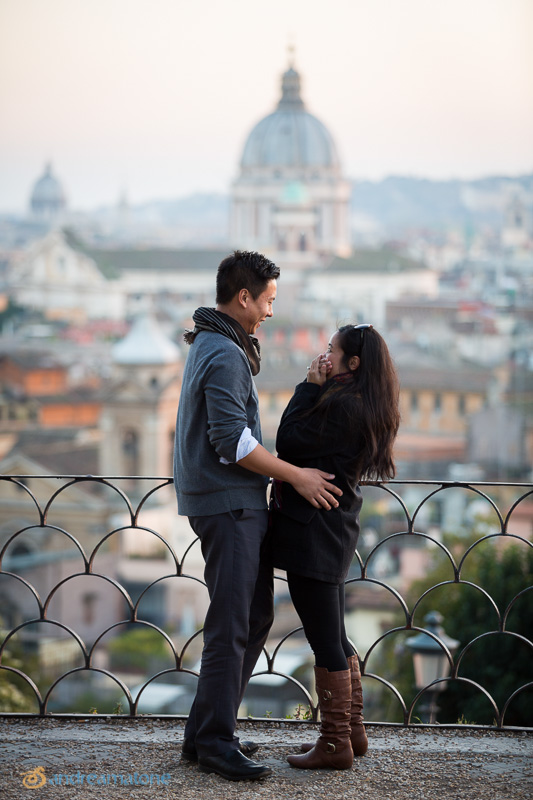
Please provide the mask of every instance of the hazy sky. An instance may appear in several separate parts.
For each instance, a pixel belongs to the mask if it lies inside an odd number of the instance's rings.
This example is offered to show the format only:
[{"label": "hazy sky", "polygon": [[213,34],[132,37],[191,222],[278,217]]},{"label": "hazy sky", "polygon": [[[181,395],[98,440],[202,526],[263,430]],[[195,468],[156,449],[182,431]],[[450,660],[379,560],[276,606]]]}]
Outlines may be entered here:
[{"label": "hazy sky", "polygon": [[533,0],[239,0],[0,0],[0,210],[22,211],[26,207],[31,187],[49,159],[66,188],[70,207],[83,208],[116,201],[124,188],[131,202],[180,196],[195,191],[228,191],[246,137],[254,124],[278,103],[280,76],[288,64],[287,43],[295,44],[295,64],[303,78],[303,95],[309,110],[327,124],[335,138],[348,177],[377,178],[393,173],[442,178],[533,172]]}]

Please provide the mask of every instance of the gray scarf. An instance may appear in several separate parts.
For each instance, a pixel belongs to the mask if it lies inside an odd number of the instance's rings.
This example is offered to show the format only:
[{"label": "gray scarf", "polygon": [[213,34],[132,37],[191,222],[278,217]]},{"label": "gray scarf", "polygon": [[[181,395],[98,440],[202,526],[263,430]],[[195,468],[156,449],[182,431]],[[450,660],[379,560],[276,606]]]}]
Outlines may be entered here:
[{"label": "gray scarf", "polygon": [[186,330],[183,337],[185,342],[190,345],[200,331],[211,331],[225,336],[233,341],[242,348],[248,359],[253,377],[260,372],[260,346],[257,338],[247,334],[243,327],[232,317],[213,308],[205,307],[200,307],[193,313],[193,319],[195,326],[193,330]]}]

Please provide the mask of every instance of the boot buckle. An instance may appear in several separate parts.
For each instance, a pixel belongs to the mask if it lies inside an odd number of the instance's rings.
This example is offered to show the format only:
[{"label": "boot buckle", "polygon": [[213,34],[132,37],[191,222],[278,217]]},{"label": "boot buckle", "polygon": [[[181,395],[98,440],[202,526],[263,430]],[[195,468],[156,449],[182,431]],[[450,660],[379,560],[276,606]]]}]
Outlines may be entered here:
[{"label": "boot buckle", "polygon": [[328,700],[332,698],[332,692],[329,690],[324,690],[323,694],[323,698],[324,700]]},{"label": "boot buckle", "polygon": [[334,753],[336,752],[336,748],[335,744],[327,742],[327,752],[330,753]]}]

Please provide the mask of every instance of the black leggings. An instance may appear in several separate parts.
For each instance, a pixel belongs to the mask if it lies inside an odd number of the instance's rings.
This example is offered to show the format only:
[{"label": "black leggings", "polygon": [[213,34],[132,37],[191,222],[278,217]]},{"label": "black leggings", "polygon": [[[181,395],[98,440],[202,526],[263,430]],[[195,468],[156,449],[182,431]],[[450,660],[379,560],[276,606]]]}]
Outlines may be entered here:
[{"label": "black leggings", "polygon": [[325,668],[329,671],[339,671],[348,669],[347,657],[354,655],[354,649],[347,638],[344,622],[344,583],[338,584],[328,583],[288,572],[287,576],[290,595],[296,611],[300,617],[305,633],[315,657],[316,666]]}]

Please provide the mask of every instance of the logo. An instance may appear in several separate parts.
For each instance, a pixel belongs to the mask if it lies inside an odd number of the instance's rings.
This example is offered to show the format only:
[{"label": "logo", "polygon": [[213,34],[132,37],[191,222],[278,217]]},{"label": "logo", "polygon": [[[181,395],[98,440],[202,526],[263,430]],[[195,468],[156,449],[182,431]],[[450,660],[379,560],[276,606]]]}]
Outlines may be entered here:
[{"label": "logo", "polygon": [[148,785],[152,787],[166,786],[170,784],[172,776],[168,773],[162,774],[142,773],[136,772],[132,774],[119,772],[108,774],[83,773],[79,770],[73,774],[60,773],[51,775],[47,778],[44,772],[44,767],[40,766],[29,771],[21,773],[23,787],[31,789],[38,789],[48,783],[49,786],[80,786],[84,785],[91,786],[131,786]]},{"label": "logo", "polygon": [[24,787],[31,789],[36,789],[41,787],[46,784],[46,777],[44,773],[44,767],[40,766],[30,771],[24,772],[26,773],[21,773],[23,777],[23,782]]}]

